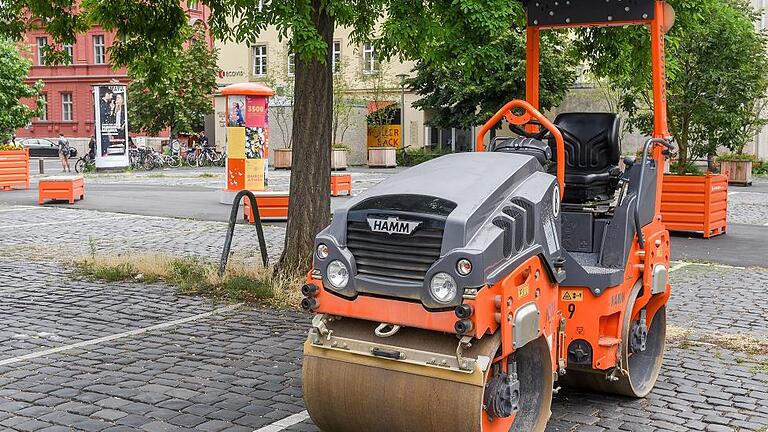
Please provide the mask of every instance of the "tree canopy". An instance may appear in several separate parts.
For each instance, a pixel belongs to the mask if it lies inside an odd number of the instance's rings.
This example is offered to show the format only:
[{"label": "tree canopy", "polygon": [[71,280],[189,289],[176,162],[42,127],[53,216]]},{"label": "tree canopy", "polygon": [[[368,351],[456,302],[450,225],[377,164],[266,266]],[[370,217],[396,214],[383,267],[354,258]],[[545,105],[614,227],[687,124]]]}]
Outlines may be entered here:
[{"label": "tree canopy", "polygon": [[[429,124],[445,128],[456,127],[465,129],[482,124],[495,114],[499,108],[512,99],[525,99],[526,53],[524,28],[510,26],[489,46],[456,46],[448,41],[445,48],[458,50],[452,58],[439,57],[418,62],[415,70],[418,74],[409,84],[422,97],[413,106],[424,110],[431,109],[433,114]],[[559,105],[576,78],[576,59],[569,47],[570,43],[565,34],[549,31],[542,34],[540,72],[540,105],[542,109],[550,109]],[[470,56],[477,61],[465,62],[464,56]]]},{"label": "tree canopy", "polygon": [[163,56],[166,63],[162,66],[163,74],[155,77],[144,68],[129,66],[128,70],[129,84],[129,125],[133,131],[143,130],[151,134],[156,134],[169,127],[173,136],[179,132],[191,132],[199,130],[203,127],[205,115],[214,112],[210,96],[216,90],[216,76],[218,69],[216,62],[217,52],[209,48],[203,34],[198,32],[191,39],[188,46],[171,55]]},{"label": "tree canopy", "polygon": [[[0,144],[12,137],[16,129],[27,126],[34,116],[37,116],[43,107],[44,101],[41,96],[42,83],[38,82],[31,86],[25,83],[31,66],[31,61],[21,55],[17,46],[13,41],[0,37],[0,90]],[[30,107],[21,100],[29,99],[35,104],[34,108]]]},{"label": "tree canopy", "polygon": [[[713,154],[719,145],[738,151],[752,138],[746,126],[765,123],[755,111],[768,88],[768,59],[765,35],[756,31],[753,24],[757,18],[750,4],[742,0],[669,0],[676,11],[676,23],[666,36],[667,99],[670,131],[679,148],[677,168],[680,173],[691,169],[692,160]],[[652,129],[653,111],[649,31],[641,27],[626,28],[592,29],[583,31],[577,43],[578,47],[591,61],[592,70],[596,75],[607,78],[623,93],[621,106],[629,115],[629,122],[644,133]]]}]

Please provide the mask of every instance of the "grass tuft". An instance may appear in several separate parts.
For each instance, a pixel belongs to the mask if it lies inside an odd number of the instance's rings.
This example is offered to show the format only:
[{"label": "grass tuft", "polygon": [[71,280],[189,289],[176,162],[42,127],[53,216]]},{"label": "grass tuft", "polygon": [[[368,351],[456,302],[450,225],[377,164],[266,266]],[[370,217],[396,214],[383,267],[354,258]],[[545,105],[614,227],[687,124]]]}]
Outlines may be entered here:
[{"label": "grass tuft", "polygon": [[162,281],[177,288],[181,294],[203,296],[234,301],[267,303],[276,307],[299,307],[301,299],[300,289],[301,279],[284,279],[274,275],[271,269],[255,265],[230,261],[224,276],[218,276],[218,268],[216,264],[193,257],[171,258],[158,255],[97,255],[93,252],[89,257],[76,260],[75,265],[82,276],[108,282],[129,281],[152,282]]}]

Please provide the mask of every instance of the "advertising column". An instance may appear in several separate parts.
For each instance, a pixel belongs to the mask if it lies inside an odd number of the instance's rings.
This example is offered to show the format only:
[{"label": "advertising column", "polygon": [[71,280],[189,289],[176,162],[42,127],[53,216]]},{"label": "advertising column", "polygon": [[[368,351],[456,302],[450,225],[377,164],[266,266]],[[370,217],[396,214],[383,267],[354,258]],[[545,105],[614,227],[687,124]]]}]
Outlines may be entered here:
[{"label": "advertising column", "polygon": [[124,168],[129,167],[128,134],[126,86],[121,84],[101,84],[93,86],[95,123],[96,156],[95,163],[97,169],[108,168]]},{"label": "advertising column", "polygon": [[226,99],[227,137],[227,181],[226,190],[232,192],[244,189],[255,191],[265,191],[268,186],[268,99],[273,93],[271,89],[255,84],[248,83],[231,85],[221,90]]}]

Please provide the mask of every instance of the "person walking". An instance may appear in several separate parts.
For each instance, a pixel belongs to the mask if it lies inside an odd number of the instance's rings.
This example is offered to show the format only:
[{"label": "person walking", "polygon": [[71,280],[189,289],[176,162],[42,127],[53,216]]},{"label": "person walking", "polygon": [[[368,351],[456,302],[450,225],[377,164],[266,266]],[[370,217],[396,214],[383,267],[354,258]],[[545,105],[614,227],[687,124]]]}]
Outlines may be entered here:
[{"label": "person walking", "polygon": [[69,144],[63,133],[60,132],[58,142],[59,152],[59,157],[61,161],[62,165],[62,172],[70,172],[71,174],[71,170],[68,159],[70,151],[69,148]]}]

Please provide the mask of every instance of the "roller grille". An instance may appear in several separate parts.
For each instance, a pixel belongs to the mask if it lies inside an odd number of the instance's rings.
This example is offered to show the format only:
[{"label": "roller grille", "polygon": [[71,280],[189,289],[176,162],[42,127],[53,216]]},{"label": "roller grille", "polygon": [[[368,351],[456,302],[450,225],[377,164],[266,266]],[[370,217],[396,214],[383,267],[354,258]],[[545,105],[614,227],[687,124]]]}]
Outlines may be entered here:
[{"label": "roller grille", "polygon": [[[366,221],[358,221],[348,220],[347,225],[347,247],[355,258],[358,275],[380,277],[391,279],[412,281],[423,281],[427,271],[440,256],[444,227],[444,223],[431,222],[425,221],[409,235],[392,234],[373,232]],[[420,220],[417,218],[409,218],[409,220]]]}]

